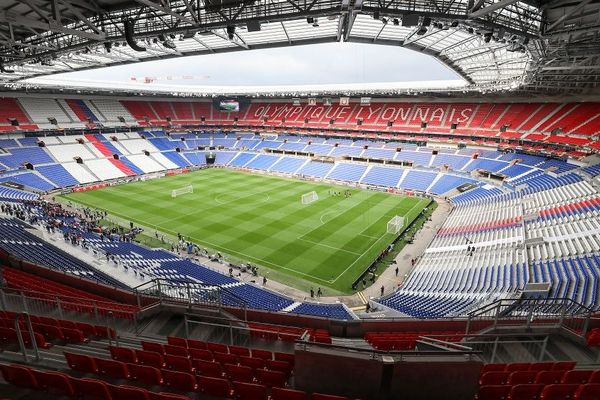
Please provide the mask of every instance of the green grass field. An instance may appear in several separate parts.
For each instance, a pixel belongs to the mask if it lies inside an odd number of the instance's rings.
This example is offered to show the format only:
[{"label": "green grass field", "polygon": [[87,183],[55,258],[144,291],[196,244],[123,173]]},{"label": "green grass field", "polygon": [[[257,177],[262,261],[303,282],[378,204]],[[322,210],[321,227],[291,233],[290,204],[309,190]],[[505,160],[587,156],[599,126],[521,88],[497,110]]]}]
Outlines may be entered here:
[{"label": "green grass field", "polygon": [[[330,288],[342,293],[351,293],[351,285],[395,237],[386,233],[387,222],[396,215],[404,216],[409,225],[429,203],[427,199],[403,197],[382,192],[352,189],[350,197],[329,195],[330,190],[341,192],[349,188],[221,169],[207,169],[186,174],[66,195],[66,199],[94,208],[106,210],[110,214],[149,229],[148,235],[152,236],[155,229],[172,236],[181,233],[187,239],[201,246],[230,256],[232,260],[243,260],[258,265],[260,274],[302,289],[315,285]],[[171,190],[192,184],[194,192],[175,198],[171,198]],[[319,200],[308,205],[301,204],[301,195],[311,191],[317,191]]]}]

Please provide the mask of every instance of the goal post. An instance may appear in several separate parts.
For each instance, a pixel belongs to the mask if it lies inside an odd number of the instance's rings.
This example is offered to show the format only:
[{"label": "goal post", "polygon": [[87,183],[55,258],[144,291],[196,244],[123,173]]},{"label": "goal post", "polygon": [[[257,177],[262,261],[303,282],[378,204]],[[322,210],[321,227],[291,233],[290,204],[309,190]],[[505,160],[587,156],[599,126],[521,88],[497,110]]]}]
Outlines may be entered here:
[{"label": "goal post", "polygon": [[193,186],[191,185],[189,185],[184,187],[172,190],[171,197],[174,198],[175,198],[182,195],[190,193],[193,193]]},{"label": "goal post", "polygon": [[404,217],[400,216],[395,216],[390,220],[388,221],[387,226],[387,233],[390,234],[394,234],[396,235],[400,233],[404,226]]},{"label": "goal post", "polygon": [[318,200],[318,196],[316,192],[314,191],[312,191],[308,193],[302,195],[301,199],[301,203],[304,204],[309,204]]}]

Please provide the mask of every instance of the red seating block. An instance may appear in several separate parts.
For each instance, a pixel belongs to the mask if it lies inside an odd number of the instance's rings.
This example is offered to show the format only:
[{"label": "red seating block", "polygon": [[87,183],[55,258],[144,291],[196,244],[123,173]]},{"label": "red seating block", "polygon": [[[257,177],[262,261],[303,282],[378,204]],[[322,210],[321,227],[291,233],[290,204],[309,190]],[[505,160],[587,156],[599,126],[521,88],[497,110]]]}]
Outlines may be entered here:
[{"label": "red seating block", "polygon": [[238,356],[234,354],[223,353],[217,352],[213,352],[213,356],[215,361],[220,363],[223,364],[237,364],[239,363]]},{"label": "red seating block", "polygon": [[491,385],[502,385],[506,384],[510,375],[510,372],[502,371],[490,371],[492,372],[487,372],[480,376],[479,382],[480,386]]},{"label": "red seating block", "polygon": [[482,375],[487,372],[500,372],[505,371],[506,367],[507,364],[484,364],[480,371],[480,375]]},{"label": "red seating block", "polygon": [[520,371],[528,371],[530,368],[532,364],[530,363],[510,363],[512,364],[507,364],[505,371],[509,372]]},{"label": "red seating block", "polygon": [[600,370],[598,370],[593,373],[588,382],[589,383],[600,383]]},{"label": "red seating block", "polygon": [[563,362],[558,362],[554,363],[552,370],[560,370],[564,371],[567,370],[571,370],[575,367],[576,363],[577,362],[567,361],[561,361]]},{"label": "red seating block", "polygon": [[295,361],[295,357],[294,354],[284,353],[279,352],[275,352],[273,353],[274,357],[274,360],[288,362],[289,364],[293,366]]},{"label": "red seating block", "polygon": [[255,369],[262,369],[266,368],[266,362],[264,359],[258,358],[240,356],[239,361],[240,365],[249,367]]},{"label": "red seating block", "polygon": [[270,360],[266,360],[266,365],[269,370],[279,371],[282,372],[288,376],[290,375],[293,368],[291,364],[285,361]]}]

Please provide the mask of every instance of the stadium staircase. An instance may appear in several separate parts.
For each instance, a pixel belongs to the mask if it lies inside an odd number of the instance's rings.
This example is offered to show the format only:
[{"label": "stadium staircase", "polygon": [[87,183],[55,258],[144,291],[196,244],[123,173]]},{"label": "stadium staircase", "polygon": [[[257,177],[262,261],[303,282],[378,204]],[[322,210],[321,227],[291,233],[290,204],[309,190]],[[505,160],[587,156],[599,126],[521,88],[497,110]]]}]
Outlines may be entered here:
[{"label": "stadium staircase", "polygon": [[92,145],[105,156],[106,156],[109,161],[116,167],[128,176],[135,176],[136,174],[135,172],[121,161],[113,158],[113,154],[110,149],[106,146],[92,134],[86,134],[85,136],[87,140],[89,140]]}]

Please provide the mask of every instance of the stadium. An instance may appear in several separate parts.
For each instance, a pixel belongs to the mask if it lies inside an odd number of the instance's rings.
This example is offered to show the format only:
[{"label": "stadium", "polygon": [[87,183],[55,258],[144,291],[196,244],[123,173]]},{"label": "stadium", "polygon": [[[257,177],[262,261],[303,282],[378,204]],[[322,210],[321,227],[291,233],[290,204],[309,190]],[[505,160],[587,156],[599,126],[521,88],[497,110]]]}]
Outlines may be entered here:
[{"label": "stadium", "polygon": [[[387,2],[364,0],[0,0],[0,400],[50,399],[137,400],[235,399],[248,400],[600,400],[600,2],[596,0],[394,0]],[[255,56],[263,76],[250,84],[193,85],[191,76],[146,76],[117,81],[117,68],[165,62],[206,64],[223,55],[233,62],[212,67],[250,69]],[[272,50],[308,55],[310,82],[280,83],[267,57]],[[423,75],[433,66],[441,68],[459,80],[395,81],[412,54],[423,58]],[[377,50],[382,57],[363,61],[382,66],[375,71],[361,71],[355,59],[344,59],[353,46]],[[325,51],[360,79],[348,83],[333,64],[318,64]],[[318,78],[338,74],[334,84]],[[377,73],[386,81],[369,82]],[[86,72],[87,79],[68,78]]]}]

